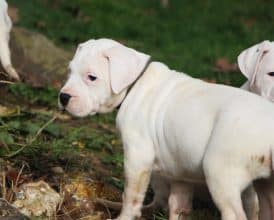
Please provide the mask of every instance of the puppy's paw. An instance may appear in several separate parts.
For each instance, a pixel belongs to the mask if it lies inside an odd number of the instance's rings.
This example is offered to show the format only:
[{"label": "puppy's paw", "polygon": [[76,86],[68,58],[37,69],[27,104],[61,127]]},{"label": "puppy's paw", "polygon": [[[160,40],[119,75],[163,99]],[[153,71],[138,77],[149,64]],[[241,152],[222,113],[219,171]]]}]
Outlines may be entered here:
[{"label": "puppy's paw", "polygon": [[8,66],[6,66],[5,69],[7,72],[10,78],[11,78],[17,81],[20,81],[20,78],[18,74],[14,68],[10,65]]}]

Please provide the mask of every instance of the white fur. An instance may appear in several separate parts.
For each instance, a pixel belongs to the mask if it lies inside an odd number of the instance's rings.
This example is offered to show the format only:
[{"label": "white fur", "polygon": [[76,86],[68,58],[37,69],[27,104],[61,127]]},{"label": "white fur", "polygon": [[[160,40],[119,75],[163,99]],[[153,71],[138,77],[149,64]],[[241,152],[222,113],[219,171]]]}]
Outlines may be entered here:
[{"label": "white fur", "polygon": [[[120,220],[132,220],[139,216],[144,196],[152,174],[171,187],[169,201],[171,212],[170,220],[178,220],[181,211],[186,212],[183,202],[192,198],[192,187],[203,184],[207,185],[215,203],[221,212],[223,220],[247,220],[246,215],[243,209],[241,198],[241,194],[256,178],[270,178],[273,169],[272,164],[272,154],[274,146],[274,105],[260,97],[239,89],[226,86],[207,83],[169,69],[166,65],[156,62],[152,62],[126,95],[128,87],[117,94],[112,90],[110,77],[111,71],[109,60],[103,55],[105,51],[114,46],[124,47],[111,40],[102,39],[88,41],[80,46],[70,64],[71,73],[67,82],[61,90],[62,93],[66,93],[72,96],[67,106],[62,106],[72,114],[78,116],[84,116],[98,112],[106,112],[112,110],[121,103],[120,109],[117,116],[117,125],[121,133],[124,147],[126,183],[125,187],[122,212],[118,218]],[[99,78],[94,81],[89,81],[87,76],[91,73]]]},{"label": "white fur", "polygon": [[119,93],[130,85],[135,81],[142,72],[148,61],[150,56],[140,53],[130,48],[121,45],[117,45],[105,51],[104,54],[109,60],[109,67],[110,79],[111,87],[115,94]]},{"label": "white fur", "polygon": [[[274,102],[274,76],[270,76],[269,73],[274,71],[274,61],[273,63],[274,55],[274,46],[273,42],[268,41],[264,41],[244,50],[238,57],[238,64],[241,71],[248,79],[248,80],[241,88],[257,94],[267,99],[272,102]],[[274,182],[273,177],[267,184],[259,182],[255,184],[256,190],[257,191],[260,203],[259,206],[260,214],[260,219],[264,220],[267,219],[271,219],[270,212],[273,216],[273,210],[270,210],[271,204],[270,204],[273,198],[273,187],[269,187],[270,183],[274,187]],[[267,198],[269,194],[271,198]]]},{"label": "white fur", "polygon": [[5,0],[0,0],[0,60],[3,67],[9,76],[10,77],[16,80],[20,79],[16,71],[13,67],[11,63],[10,53],[9,44],[9,37],[12,26],[12,23],[9,16],[8,15],[8,6]]},{"label": "white fur", "polygon": [[257,94],[273,102],[274,100],[274,76],[270,76],[269,73],[274,71],[274,61],[273,63],[274,55],[274,43],[269,41],[264,41],[251,47],[243,51],[238,57],[238,64],[241,71],[247,78],[248,82],[243,85],[242,88],[248,90]]}]

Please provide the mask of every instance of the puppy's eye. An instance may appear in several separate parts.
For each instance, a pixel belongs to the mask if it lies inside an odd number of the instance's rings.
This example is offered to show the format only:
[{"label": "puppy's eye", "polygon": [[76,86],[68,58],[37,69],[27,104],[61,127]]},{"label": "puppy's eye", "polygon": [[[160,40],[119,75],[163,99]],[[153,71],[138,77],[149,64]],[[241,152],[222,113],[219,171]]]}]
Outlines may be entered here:
[{"label": "puppy's eye", "polygon": [[274,76],[274,72],[269,72],[268,75],[272,77]]},{"label": "puppy's eye", "polygon": [[88,75],[89,80],[94,81],[98,78],[97,77],[93,75]]}]

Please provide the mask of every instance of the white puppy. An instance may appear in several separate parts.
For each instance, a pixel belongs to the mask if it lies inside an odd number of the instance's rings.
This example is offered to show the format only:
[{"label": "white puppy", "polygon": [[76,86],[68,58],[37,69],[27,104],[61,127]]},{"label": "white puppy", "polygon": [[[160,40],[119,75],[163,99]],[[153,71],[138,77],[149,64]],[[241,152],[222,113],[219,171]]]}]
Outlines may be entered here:
[{"label": "white puppy", "polygon": [[[250,91],[259,95],[272,102],[274,102],[274,65],[273,61],[274,57],[274,43],[267,40],[253,46],[247,49],[240,53],[238,57],[238,64],[240,69],[244,76],[246,76],[248,80],[241,88]],[[255,184],[256,190],[258,194],[260,202],[260,219],[270,219],[271,212],[269,202],[265,195],[268,193],[263,191],[269,187],[265,186],[262,182]],[[274,181],[272,182],[274,187]]]},{"label": "white puppy", "polygon": [[[186,201],[184,197],[191,191],[193,185],[206,183],[215,203],[221,212],[223,220],[247,220],[246,215],[243,209],[241,198],[242,191],[256,179],[265,178],[266,186],[273,171],[272,155],[274,140],[274,105],[258,96],[239,89],[226,86],[207,83],[169,69],[166,65],[154,61],[147,66],[149,56],[126,47],[114,41],[105,39],[87,41],[79,46],[73,59],[70,64],[70,75],[60,94],[60,105],[73,115],[83,117],[92,114],[111,111],[121,104],[117,118],[117,124],[121,134],[124,147],[126,180],[122,210],[118,220],[131,220],[139,216],[144,197],[151,175],[164,179],[170,186],[171,219],[178,220],[181,210],[180,200]],[[274,192],[273,187],[268,187],[266,195],[268,200],[274,203]]]},{"label": "white puppy", "polygon": [[8,6],[5,0],[0,0],[0,60],[3,67],[9,76],[10,77],[16,80],[20,79],[17,73],[13,67],[11,63],[10,52],[9,45],[10,31],[12,27],[12,23],[10,18],[8,15]]}]

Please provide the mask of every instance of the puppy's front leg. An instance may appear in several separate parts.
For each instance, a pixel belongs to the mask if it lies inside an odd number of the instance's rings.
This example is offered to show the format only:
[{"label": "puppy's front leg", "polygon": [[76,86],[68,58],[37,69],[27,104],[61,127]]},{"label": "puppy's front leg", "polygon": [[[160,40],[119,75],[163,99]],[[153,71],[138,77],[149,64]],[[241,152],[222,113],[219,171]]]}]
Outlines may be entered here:
[{"label": "puppy's front leg", "polygon": [[[125,171],[126,183],[124,192],[123,197],[123,207],[120,216],[116,219],[121,220],[133,220],[136,218],[141,216],[141,210],[146,191],[150,180],[154,158],[154,153],[153,149],[146,145],[146,147],[134,147],[136,148],[130,147],[125,147]],[[130,146],[136,146],[135,144]]]},{"label": "puppy's front leg", "polygon": [[141,216],[141,210],[145,194],[146,191],[148,186],[151,174],[151,170],[147,169],[145,170],[140,170],[135,173],[136,174],[132,173],[128,175],[127,176],[127,182],[123,197],[123,206],[121,214],[119,218],[117,219],[122,220],[132,220],[136,218]]}]

